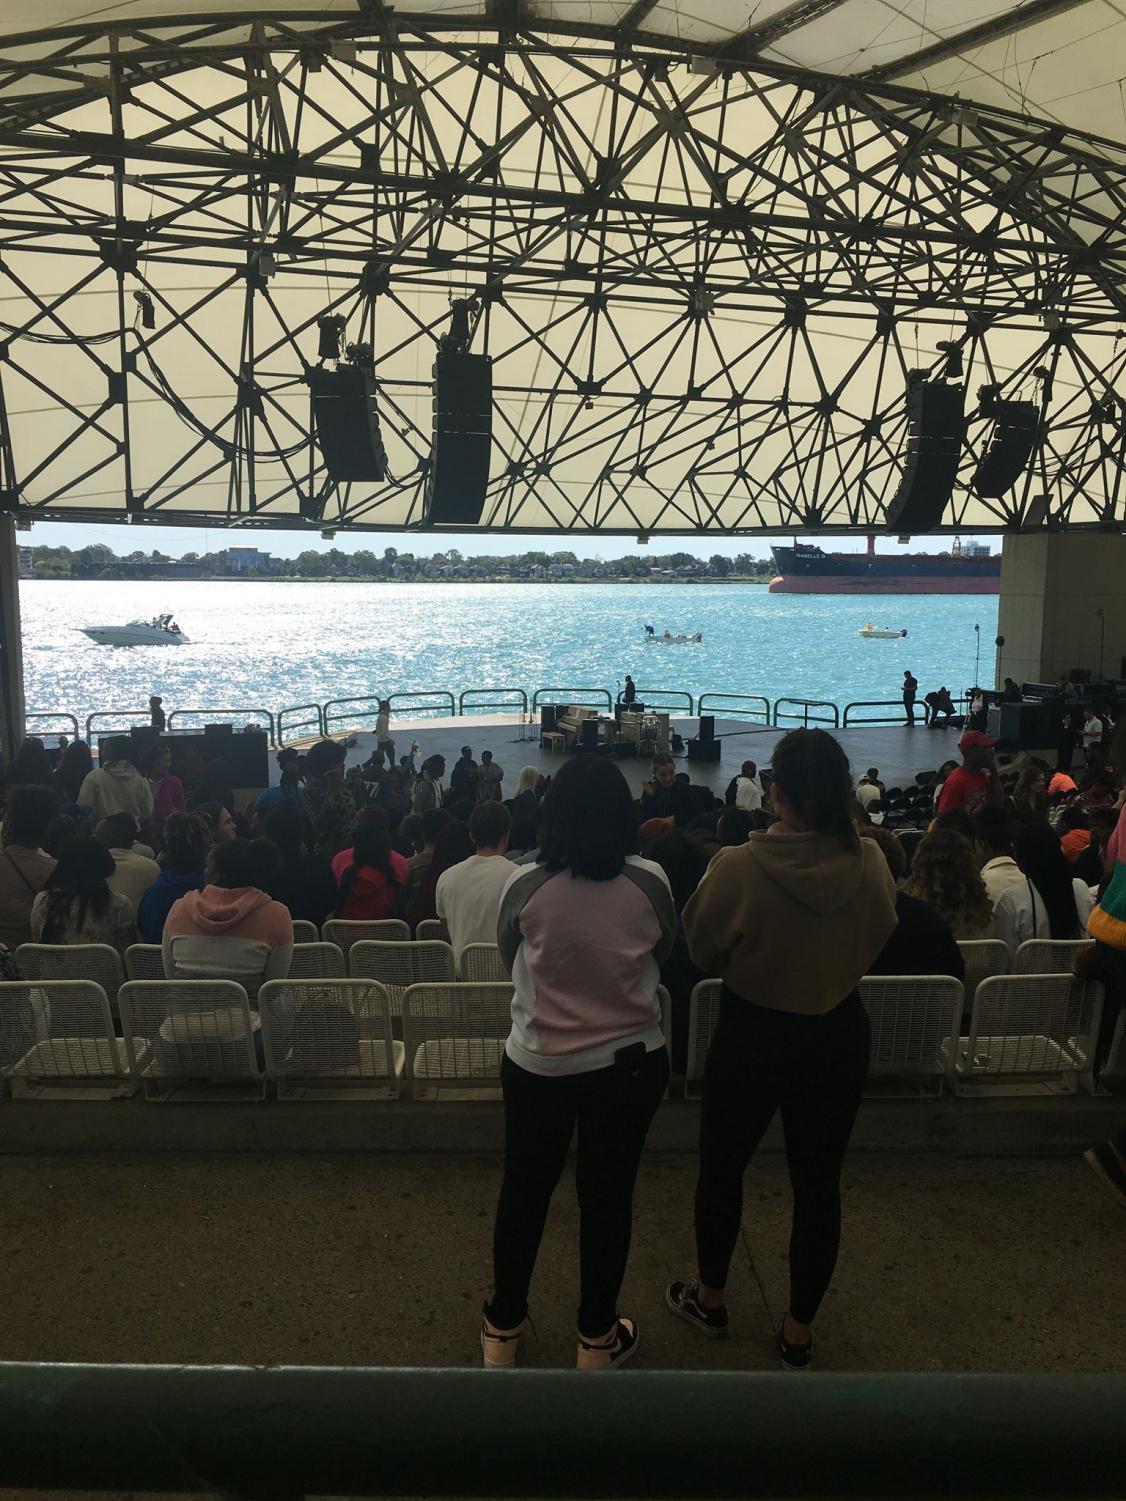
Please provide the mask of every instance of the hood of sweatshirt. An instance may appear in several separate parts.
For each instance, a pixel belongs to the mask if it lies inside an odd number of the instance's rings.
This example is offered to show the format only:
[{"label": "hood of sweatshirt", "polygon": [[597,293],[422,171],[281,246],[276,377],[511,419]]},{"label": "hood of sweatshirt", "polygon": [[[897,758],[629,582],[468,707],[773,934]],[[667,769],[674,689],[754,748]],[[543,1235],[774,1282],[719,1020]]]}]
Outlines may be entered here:
[{"label": "hood of sweatshirt", "polygon": [[200,931],[220,935],[241,924],[253,913],[270,904],[272,899],[258,888],[220,888],[209,885],[198,891],[190,891],[182,898],[183,908]]},{"label": "hood of sweatshirt", "polygon": [[144,779],[139,771],[131,763],[123,762],[116,762],[101,768],[107,775],[123,783],[129,783]]},{"label": "hood of sweatshirt", "polygon": [[[763,873],[786,892],[789,897],[821,916],[831,913],[853,902],[861,883],[865,856],[864,841],[859,841],[861,849],[846,849],[836,837],[817,833],[775,832],[753,832],[747,841],[752,857]],[[882,852],[873,844],[873,851],[883,860]]]}]

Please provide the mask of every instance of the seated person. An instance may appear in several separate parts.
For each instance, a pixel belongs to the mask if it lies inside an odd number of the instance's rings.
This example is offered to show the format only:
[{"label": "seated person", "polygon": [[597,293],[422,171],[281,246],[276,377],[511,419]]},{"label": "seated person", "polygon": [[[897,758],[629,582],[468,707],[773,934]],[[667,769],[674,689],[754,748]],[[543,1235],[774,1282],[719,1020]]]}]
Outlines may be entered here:
[{"label": "seated person", "polygon": [[379,921],[395,917],[397,901],[408,876],[407,861],[393,849],[384,817],[369,816],[360,819],[356,826],[352,848],[340,852],[332,862],[332,871],[338,882],[334,916],[349,921]]},{"label": "seated person", "polygon": [[659,754],[653,757],[651,779],[643,784],[640,802],[640,821],[645,822],[654,818],[672,818],[678,827],[686,828],[698,810],[688,781],[678,782],[675,763],[671,755]]},{"label": "seated person", "polygon": [[58,799],[49,787],[27,785],[10,788],[0,831],[0,940],[14,952],[19,945],[31,940],[30,919],[33,905],[55,868],[55,860],[46,852],[45,845],[58,808]]},{"label": "seated person", "polygon": [[418,846],[416,852],[407,858],[407,871],[397,901],[396,908],[398,915],[406,918],[412,909],[417,893],[429,870],[433,859],[436,842],[453,815],[447,810],[442,808],[430,810],[419,817]]},{"label": "seated person", "polygon": [[496,943],[501,893],[513,873],[513,867],[505,858],[511,826],[511,817],[505,805],[493,802],[480,802],[474,809],[469,822],[469,834],[474,846],[474,854],[443,873],[436,884],[436,914],[445,924],[456,956],[470,943]]},{"label": "seated person", "polygon": [[111,890],[107,882],[114,870],[114,859],[104,845],[92,837],[76,835],[63,840],[57,864],[33,904],[30,923],[32,939],[37,943],[73,945],[107,944],[123,955],[127,947],[136,941],[135,908],[126,897]]},{"label": "seated person", "polygon": [[237,838],[212,847],[207,858],[205,887],[181,897],[170,909],[163,933],[163,965],[166,979],[230,979],[243,985],[253,1000],[263,982],[286,977],[289,973],[293,944],[293,924],[288,910],[263,890],[272,877],[278,856],[270,843]]},{"label": "seated person", "polygon": [[114,870],[108,879],[109,888],[126,897],[137,912],[144,893],[154,884],[160,873],[160,868],[147,847],[137,845],[138,825],[130,813],[117,813],[109,816],[100,823],[95,832],[99,841],[108,848],[114,862]]},{"label": "seated person", "polygon": [[869,966],[869,973],[888,975],[948,975],[961,981],[965,974],[965,962],[949,923],[934,906],[897,888],[907,871],[906,855],[898,838],[889,830],[870,826],[860,830],[861,837],[876,843],[884,855],[896,885],[896,907],[897,925],[878,957]]},{"label": "seated person", "polygon": [[178,811],[169,816],[165,825],[163,845],[159,862],[160,872],[155,882],[142,895],[138,909],[138,926],[142,943],[153,945],[161,943],[166,919],[173,905],[190,891],[202,891],[205,881],[204,869],[212,834],[206,820],[201,814]]},{"label": "seated person", "polygon": [[294,921],[310,922],[319,930],[336,905],[337,883],[328,860],[323,856],[310,853],[304,844],[308,826],[295,803],[277,802],[268,812],[262,824],[262,835],[278,852],[278,863],[264,888],[273,899],[285,906]]}]

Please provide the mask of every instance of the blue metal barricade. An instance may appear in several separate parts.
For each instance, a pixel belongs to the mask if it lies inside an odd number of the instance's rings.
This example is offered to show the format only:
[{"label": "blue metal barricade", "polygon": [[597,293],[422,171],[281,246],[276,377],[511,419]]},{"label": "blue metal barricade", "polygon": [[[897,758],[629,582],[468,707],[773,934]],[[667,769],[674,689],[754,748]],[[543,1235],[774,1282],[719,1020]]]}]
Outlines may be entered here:
[{"label": "blue metal barricade", "polygon": [[[279,746],[284,745],[287,732],[296,736],[300,732],[311,730],[321,737],[324,733],[323,712],[320,705],[315,703],[283,708],[278,711],[276,716],[277,742]],[[311,713],[312,716],[289,723],[285,722],[287,716]]]},{"label": "blue metal barricade", "polygon": [[[147,725],[151,723],[151,714],[149,709],[137,711],[98,711],[87,716],[86,723],[86,740],[90,743],[95,721],[103,719],[120,720],[124,719],[131,722],[124,727],[125,732],[135,724],[143,724]],[[120,725],[114,725],[109,728],[120,733],[124,731]]]},{"label": "blue metal barricade", "polygon": [[30,710],[26,710],[24,717],[24,730],[25,736],[39,733],[31,727],[31,721],[61,720],[66,721],[71,728],[71,732],[74,738],[78,738],[80,731],[79,721],[75,715],[63,712],[49,712]]},{"label": "blue metal barricade", "polygon": [[231,720],[241,717],[245,720],[245,716],[255,716],[266,721],[270,745],[274,747],[277,743],[274,714],[270,711],[262,708],[246,707],[248,708],[192,708],[178,709],[170,713],[167,718],[167,725],[170,731],[176,718],[190,716],[201,718]]},{"label": "blue metal barricade", "polygon": [[510,712],[518,712],[525,718],[528,712],[528,695],[523,688],[483,688],[462,691],[458,699],[458,714],[462,716],[466,715],[467,701],[477,694],[508,695],[515,698],[515,702],[495,698],[468,704],[469,712],[474,713],[484,709],[498,709]]},{"label": "blue metal barricade", "polygon": [[[693,695],[685,690],[658,690],[636,687],[637,700],[645,705],[647,709],[675,711],[681,711],[690,718],[693,714],[694,704]],[[619,691],[617,702],[622,703],[622,695]],[[676,701],[671,703],[667,700]]]},{"label": "blue metal barricade", "polygon": [[[851,725],[872,725],[905,723],[907,719],[906,710],[901,699],[890,701],[859,701],[847,704],[844,709],[842,727],[847,728]],[[854,711],[869,708],[878,708],[888,710],[887,714],[879,716],[857,715]]]},{"label": "blue metal barricade", "polygon": [[[768,727],[771,723],[771,707],[769,699],[759,695],[706,692],[698,699],[698,714],[710,713],[723,718],[744,718],[759,720]],[[754,707],[739,707],[747,704]]]},{"label": "blue metal barricade", "polygon": [[[815,725],[829,725],[834,728],[840,728],[840,714],[836,704],[828,701],[787,698],[780,698],[774,703],[773,723],[777,727],[782,719],[799,721],[803,727],[808,727],[811,723]],[[825,715],[809,714],[811,709],[831,710],[831,718]],[[781,712],[781,705],[788,705],[801,710],[800,713]]]},{"label": "blue metal barricade", "polygon": [[610,692],[604,688],[576,687],[544,687],[536,690],[533,695],[531,708],[533,713],[537,710],[541,702],[554,702],[576,706],[605,708],[608,713],[612,710],[613,702]]}]

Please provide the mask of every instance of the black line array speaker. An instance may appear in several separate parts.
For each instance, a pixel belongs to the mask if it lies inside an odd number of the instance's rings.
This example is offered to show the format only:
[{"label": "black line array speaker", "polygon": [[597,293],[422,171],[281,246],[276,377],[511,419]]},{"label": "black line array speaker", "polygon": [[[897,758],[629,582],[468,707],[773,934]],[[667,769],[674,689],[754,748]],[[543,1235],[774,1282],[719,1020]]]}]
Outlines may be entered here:
[{"label": "black line array speaker", "polygon": [[928,532],[940,524],[943,512],[952,495],[965,431],[964,388],[943,382],[921,381],[910,386],[907,395],[908,429],[907,449],[900,486],[887,509],[886,525],[889,530],[906,534]]},{"label": "black line array speaker", "polygon": [[433,447],[426,496],[426,519],[429,524],[475,525],[479,523],[485,502],[491,455],[492,402],[492,373],[490,356],[453,350],[440,351],[434,364]]},{"label": "black line array speaker", "polygon": [[329,477],[338,483],[383,481],[387,475],[387,456],[382,440],[376,405],[374,380],[368,372],[358,366],[342,365],[335,368],[315,367],[309,371],[317,438]]},{"label": "black line array speaker", "polygon": [[697,738],[702,744],[709,744],[715,740],[715,720],[714,715],[701,715],[699,718]]},{"label": "black line array speaker", "polygon": [[1023,473],[1033,452],[1040,420],[1040,408],[1034,401],[1004,400],[996,403],[996,424],[988,445],[978,462],[973,479],[973,487],[982,498],[1000,498],[1012,488]]}]

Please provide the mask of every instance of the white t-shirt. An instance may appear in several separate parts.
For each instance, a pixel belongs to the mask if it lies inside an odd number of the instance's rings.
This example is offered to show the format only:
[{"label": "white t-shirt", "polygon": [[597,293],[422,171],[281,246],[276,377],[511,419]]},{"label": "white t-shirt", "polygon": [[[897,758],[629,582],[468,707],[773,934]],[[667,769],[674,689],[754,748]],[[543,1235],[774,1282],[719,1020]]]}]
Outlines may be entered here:
[{"label": "white t-shirt", "polygon": [[871,803],[881,799],[883,794],[878,786],[869,782],[861,782],[856,789],[858,799],[866,809]]},{"label": "white t-shirt", "polygon": [[1084,723],[1081,733],[1085,745],[1089,746],[1100,740],[1104,732],[1103,722],[1097,716]]},{"label": "white t-shirt", "polygon": [[502,856],[474,855],[445,871],[439,878],[436,888],[436,910],[438,917],[445,920],[450,934],[450,942],[456,956],[470,943],[497,944],[497,929],[501,892],[514,871],[511,863]]},{"label": "white t-shirt", "polygon": [[[1014,955],[1021,943],[1033,938],[1047,939],[1051,937],[1048,914],[1043,901],[1035,887],[1026,879],[1019,884],[1012,885],[1001,894],[996,903],[990,936],[1006,942]],[[1077,938],[1086,938],[1087,920],[1095,902],[1089,887],[1082,880],[1076,879],[1072,882],[1078,922]]]},{"label": "white t-shirt", "polygon": [[756,778],[749,778],[741,775],[736,779],[735,796],[735,806],[746,811],[756,811],[762,808],[762,791],[761,786]]}]

